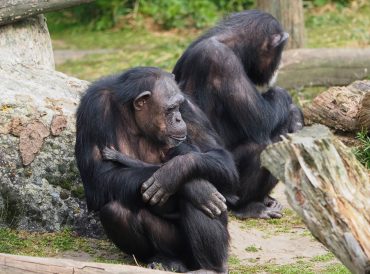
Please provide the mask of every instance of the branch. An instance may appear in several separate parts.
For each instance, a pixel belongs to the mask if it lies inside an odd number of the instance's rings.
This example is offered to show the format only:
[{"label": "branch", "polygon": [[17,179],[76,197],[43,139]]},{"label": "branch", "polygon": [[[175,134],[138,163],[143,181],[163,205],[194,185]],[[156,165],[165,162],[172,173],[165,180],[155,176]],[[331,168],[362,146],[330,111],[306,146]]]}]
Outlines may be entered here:
[{"label": "branch", "polygon": [[293,208],[301,217],[314,236],[327,247],[354,273],[370,273],[370,205],[369,201],[370,193],[370,184],[368,172],[357,160],[350,150],[337,139],[325,126],[316,125],[311,127],[307,127],[295,134],[290,135],[281,142],[268,146],[261,156],[262,165],[268,169],[272,174],[285,183],[288,201]]},{"label": "branch", "polygon": [[30,1],[18,0],[2,0],[0,4],[0,25],[4,25],[35,15],[67,8],[80,4],[92,2],[94,0],[34,0]]}]

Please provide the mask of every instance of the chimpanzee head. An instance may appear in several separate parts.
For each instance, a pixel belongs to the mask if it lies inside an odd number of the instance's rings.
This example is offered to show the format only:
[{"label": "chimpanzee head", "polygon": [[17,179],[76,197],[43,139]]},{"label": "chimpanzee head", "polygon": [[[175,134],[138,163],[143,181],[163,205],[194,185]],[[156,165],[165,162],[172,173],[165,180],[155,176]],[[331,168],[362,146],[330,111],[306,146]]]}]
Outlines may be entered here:
[{"label": "chimpanzee head", "polygon": [[251,10],[233,14],[222,22],[215,30],[220,37],[235,53],[240,59],[248,76],[255,85],[264,85],[269,82],[277,69],[279,64],[284,46],[290,34],[284,32],[280,24],[271,14],[256,10]]},{"label": "chimpanzee head", "polygon": [[152,84],[152,89],[143,91],[133,100],[134,114],[135,122],[142,133],[153,141],[161,145],[165,145],[169,147],[173,147],[179,144],[185,140],[187,133],[187,128],[180,112],[180,106],[185,100],[176,83],[174,80],[173,75],[157,69],[157,73],[160,72],[155,78],[151,78]]}]

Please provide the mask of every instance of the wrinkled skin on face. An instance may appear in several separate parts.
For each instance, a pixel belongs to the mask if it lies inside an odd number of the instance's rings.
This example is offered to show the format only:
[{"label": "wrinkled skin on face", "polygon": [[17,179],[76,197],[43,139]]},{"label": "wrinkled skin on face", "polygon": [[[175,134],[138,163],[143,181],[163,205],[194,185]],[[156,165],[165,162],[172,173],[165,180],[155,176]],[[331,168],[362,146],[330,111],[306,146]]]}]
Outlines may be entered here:
[{"label": "wrinkled skin on face", "polygon": [[174,80],[169,77],[162,77],[156,81],[153,91],[145,91],[138,96],[134,101],[135,117],[136,122],[140,130],[149,138],[156,143],[169,148],[176,146],[186,139],[187,129],[180,112],[180,106],[185,100]]}]

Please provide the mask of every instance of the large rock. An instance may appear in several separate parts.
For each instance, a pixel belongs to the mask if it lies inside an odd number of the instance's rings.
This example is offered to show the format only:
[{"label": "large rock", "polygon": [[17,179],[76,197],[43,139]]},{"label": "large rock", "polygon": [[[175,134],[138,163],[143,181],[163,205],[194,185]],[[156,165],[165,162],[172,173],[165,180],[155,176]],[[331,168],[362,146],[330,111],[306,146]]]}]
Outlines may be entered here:
[{"label": "large rock", "polygon": [[[100,233],[100,224],[91,216],[87,212],[84,200],[84,193],[74,157],[75,127],[75,113],[81,93],[87,88],[88,82],[69,77],[53,70],[53,59],[49,44],[44,42],[46,38],[41,36],[39,40],[29,39],[29,51],[40,41],[42,46],[46,47],[44,54],[39,50],[33,54],[32,59],[28,56],[23,58],[19,51],[12,51],[7,43],[0,44],[0,52],[5,48],[10,55],[1,57],[0,66],[0,225],[4,226],[37,231],[54,231],[59,230],[65,226],[71,226],[82,233]],[[23,36],[28,31],[31,38],[34,31],[37,37],[41,35],[49,36],[42,17],[28,19],[29,23],[21,22],[13,26],[0,27],[0,39],[10,37],[11,32]],[[24,44],[22,39],[18,40],[14,38],[14,42]],[[18,58],[16,63],[12,56]],[[46,57],[51,58],[48,62]]]}]

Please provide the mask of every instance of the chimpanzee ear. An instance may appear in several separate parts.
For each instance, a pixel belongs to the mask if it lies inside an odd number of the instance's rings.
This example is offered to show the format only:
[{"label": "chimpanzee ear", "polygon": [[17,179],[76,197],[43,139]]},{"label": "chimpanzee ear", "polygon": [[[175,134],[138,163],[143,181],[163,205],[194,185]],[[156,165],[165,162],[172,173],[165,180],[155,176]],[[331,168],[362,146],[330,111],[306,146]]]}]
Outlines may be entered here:
[{"label": "chimpanzee ear", "polygon": [[141,93],[135,98],[133,105],[136,110],[141,110],[146,103],[149,98],[151,97],[152,93],[149,91],[145,91]]},{"label": "chimpanzee ear", "polygon": [[271,44],[270,44],[272,48],[274,48],[276,47],[285,41],[289,38],[289,34],[286,32],[282,32],[284,33],[276,34],[272,35],[271,38]]}]

